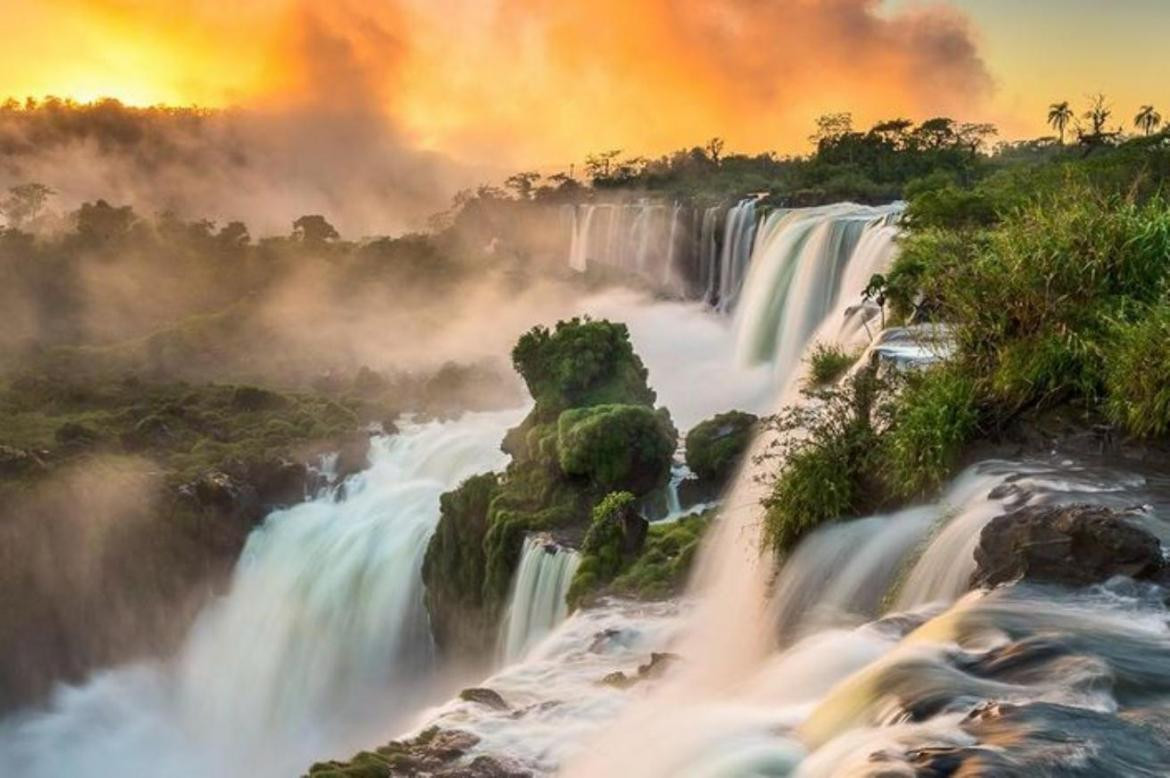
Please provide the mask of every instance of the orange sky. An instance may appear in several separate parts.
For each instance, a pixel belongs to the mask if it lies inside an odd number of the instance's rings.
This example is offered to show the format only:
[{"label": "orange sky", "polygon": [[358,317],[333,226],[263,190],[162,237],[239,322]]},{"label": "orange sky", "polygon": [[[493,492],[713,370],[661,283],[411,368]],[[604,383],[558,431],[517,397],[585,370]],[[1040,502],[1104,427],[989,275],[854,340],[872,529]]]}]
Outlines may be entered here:
[{"label": "orange sky", "polygon": [[7,43],[0,51],[0,95],[56,95],[87,99],[108,95],[137,104],[362,106],[383,113],[418,145],[470,161],[509,165],[560,165],[607,147],[655,154],[721,134],[732,149],[801,151],[815,114],[850,109],[863,121],[898,115],[920,117],[945,112],[964,120],[996,120],[1010,136],[1041,133],[1044,106],[1053,99],[1081,100],[1092,90],[1113,94],[1120,115],[1129,116],[1139,102],[1170,102],[1170,65],[1148,36],[1170,29],[1170,3],[1154,0],[1030,0],[953,0],[946,4],[896,0],[336,0],[237,0],[232,4],[199,0],[0,0],[0,21]]}]

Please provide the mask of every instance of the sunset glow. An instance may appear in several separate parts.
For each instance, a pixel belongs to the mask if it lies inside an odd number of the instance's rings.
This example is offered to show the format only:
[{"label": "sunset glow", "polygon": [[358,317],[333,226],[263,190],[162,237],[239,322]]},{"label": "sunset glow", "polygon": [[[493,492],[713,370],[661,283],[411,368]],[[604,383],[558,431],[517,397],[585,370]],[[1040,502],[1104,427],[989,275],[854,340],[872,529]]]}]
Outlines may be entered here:
[{"label": "sunset glow", "polygon": [[[0,54],[0,94],[16,97],[56,95],[85,101],[107,96],[133,104],[196,104],[210,107],[348,103],[385,115],[414,143],[461,159],[535,165],[564,164],[606,147],[653,155],[721,134],[736,149],[802,151],[812,118],[825,111],[850,110],[862,122],[899,114],[919,118],[939,113],[997,123],[1008,138],[1043,133],[1043,108],[1054,99],[1079,100],[1099,90],[1110,94],[1122,112],[1160,98],[1170,66],[1152,62],[1123,81],[1118,67],[1148,59],[1149,35],[1170,17],[1164,4],[1138,1],[1136,13],[1104,13],[1094,3],[1041,1],[1021,9],[1011,2],[960,0],[944,3],[867,0],[803,0],[712,4],[695,0],[569,3],[546,0],[463,0],[314,3],[295,0],[247,0],[230,8],[203,0],[47,0],[35,4],[5,0],[0,5],[11,43]],[[1012,24],[1014,14],[1052,13],[1054,35],[1035,41],[1017,31],[1040,26]],[[1084,52],[1107,49],[1112,69],[1100,70]]]}]

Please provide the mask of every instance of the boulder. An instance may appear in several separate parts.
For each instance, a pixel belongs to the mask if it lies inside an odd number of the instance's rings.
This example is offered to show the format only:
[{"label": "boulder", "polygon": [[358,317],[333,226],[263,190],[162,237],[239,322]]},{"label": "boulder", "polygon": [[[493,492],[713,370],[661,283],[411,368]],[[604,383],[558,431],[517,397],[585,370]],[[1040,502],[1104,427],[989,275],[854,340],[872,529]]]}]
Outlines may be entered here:
[{"label": "boulder", "polygon": [[342,481],[351,476],[366,469],[369,464],[370,436],[367,430],[358,430],[338,441],[336,447],[338,455],[336,463],[336,477],[338,481]]},{"label": "boulder", "polygon": [[495,710],[503,711],[511,708],[498,692],[489,688],[479,687],[474,687],[465,689],[459,693],[459,698],[464,701],[480,704]]},{"label": "boulder", "polygon": [[1030,506],[996,517],[984,527],[975,553],[976,569],[971,578],[972,587],[992,587],[1017,580],[1078,586],[1098,583],[1119,575],[1139,579],[1153,577],[1162,571],[1164,565],[1160,543],[1154,535],[1126,520],[1123,515],[1106,508],[1087,505]]},{"label": "boulder", "polygon": [[696,425],[686,436],[686,464],[699,480],[708,484],[708,488],[718,492],[735,473],[753,438],[758,424],[758,417],[752,414],[734,410],[715,416]]},{"label": "boulder", "polygon": [[310,485],[308,468],[305,464],[282,458],[276,458],[247,464],[243,478],[250,483],[255,490],[263,511],[294,505],[304,501]]},{"label": "boulder", "polygon": [[203,512],[211,512],[225,516],[235,522],[253,523],[262,518],[263,512],[259,498],[254,487],[222,471],[212,470],[204,473],[194,480],[179,487],[179,494],[196,508]]}]

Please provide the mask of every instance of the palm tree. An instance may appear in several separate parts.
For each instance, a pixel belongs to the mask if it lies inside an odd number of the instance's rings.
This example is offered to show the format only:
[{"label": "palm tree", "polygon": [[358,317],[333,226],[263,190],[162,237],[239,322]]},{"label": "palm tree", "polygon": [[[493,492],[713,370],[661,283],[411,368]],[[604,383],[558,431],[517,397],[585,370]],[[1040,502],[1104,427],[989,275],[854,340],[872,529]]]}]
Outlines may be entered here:
[{"label": "palm tree", "polygon": [[1142,130],[1147,137],[1162,124],[1162,116],[1156,111],[1152,105],[1144,105],[1140,109],[1134,119],[1134,126]]},{"label": "palm tree", "polygon": [[1072,119],[1074,115],[1068,101],[1057,102],[1050,105],[1047,119],[1047,123],[1059,132],[1060,139],[1060,144],[1064,146],[1064,141],[1066,128]]}]

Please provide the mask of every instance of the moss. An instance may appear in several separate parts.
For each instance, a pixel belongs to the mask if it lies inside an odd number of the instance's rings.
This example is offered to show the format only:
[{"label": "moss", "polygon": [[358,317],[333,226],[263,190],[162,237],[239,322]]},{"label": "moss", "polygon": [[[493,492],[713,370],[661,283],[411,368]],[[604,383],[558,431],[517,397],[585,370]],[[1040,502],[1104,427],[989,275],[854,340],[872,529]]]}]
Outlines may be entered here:
[{"label": "moss", "polygon": [[560,415],[557,426],[557,446],[560,467],[567,475],[585,478],[605,491],[628,490],[642,495],[664,483],[669,476],[672,457],[677,444],[677,433],[665,410],[655,411],[644,406],[611,404],[567,410]]},{"label": "moss", "polygon": [[640,556],[617,576],[607,588],[614,594],[644,599],[661,599],[676,595],[684,588],[703,535],[709,525],[713,514],[709,512],[680,518],[676,521],[651,524],[644,549]]},{"label": "moss", "polygon": [[735,410],[719,414],[696,425],[686,436],[686,465],[701,479],[721,485],[732,476],[749,447],[754,436],[759,420],[755,415]]},{"label": "moss", "polygon": [[637,514],[637,497],[626,490],[609,494],[593,509],[591,521],[581,546],[582,559],[570,588],[567,599],[571,605],[576,605],[587,594],[596,590],[614,578],[621,570],[626,560],[624,549],[627,543],[626,528],[629,518],[643,521]]}]

